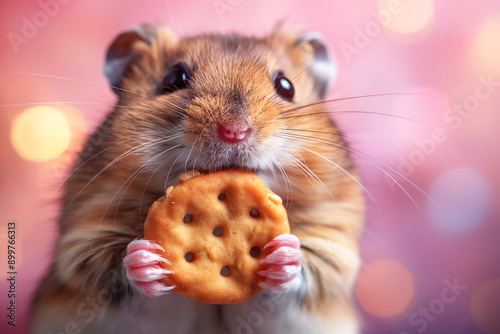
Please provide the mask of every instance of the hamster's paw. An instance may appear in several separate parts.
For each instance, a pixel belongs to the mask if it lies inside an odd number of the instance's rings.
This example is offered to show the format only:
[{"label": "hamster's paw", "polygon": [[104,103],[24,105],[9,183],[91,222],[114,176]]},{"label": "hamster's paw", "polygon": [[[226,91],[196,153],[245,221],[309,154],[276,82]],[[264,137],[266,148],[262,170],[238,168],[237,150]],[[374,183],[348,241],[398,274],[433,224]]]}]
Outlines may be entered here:
[{"label": "hamster's paw", "polygon": [[129,280],[139,291],[148,296],[153,297],[157,297],[176,287],[174,286],[167,286],[161,281],[169,274],[173,274],[173,271],[164,269],[160,265],[162,262],[171,264],[165,259],[155,252],[158,250],[163,250],[163,248],[157,244],[147,240],[142,239],[132,241],[127,247],[127,253],[123,260],[123,264],[126,269],[127,276]]},{"label": "hamster's paw", "polygon": [[300,248],[300,241],[295,235],[289,234],[284,234],[277,237],[265,245],[264,249],[270,248],[273,251],[267,256],[260,260],[260,264],[266,269],[257,273],[267,279],[260,282],[259,285],[262,288],[277,291],[285,291],[299,284],[301,277],[301,265],[303,254]]}]

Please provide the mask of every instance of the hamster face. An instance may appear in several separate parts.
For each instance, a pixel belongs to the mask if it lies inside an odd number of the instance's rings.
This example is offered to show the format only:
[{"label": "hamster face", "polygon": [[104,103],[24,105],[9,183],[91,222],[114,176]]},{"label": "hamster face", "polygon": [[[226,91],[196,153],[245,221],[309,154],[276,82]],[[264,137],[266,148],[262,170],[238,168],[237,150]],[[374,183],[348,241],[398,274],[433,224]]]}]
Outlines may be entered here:
[{"label": "hamster face", "polygon": [[[285,124],[279,117],[280,111],[294,104],[285,100],[277,94],[273,82],[277,74],[269,71],[263,52],[248,52],[251,50],[232,50],[228,52],[206,49],[198,50],[198,54],[207,54],[209,57],[190,57],[184,60],[193,71],[183,92],[185,116],[179,123],[177,129],[182,132],[181,142],[183,147],[183,162],[188,162],[188,167],[203,170],[213,170],[234,167],[255,170],[271,169],[279,152],[283,148],[284,142],[275,136]],[[173,91],[163,98],[174,98],[179,92]],[[195,41],[191,41],[189,49],[198,47]]]},{"label": "hamster face", "polygon": [[[305,115],[303,106],[320,100],[325,90],[320,81],[311,71],[311,62],[321,62],[315,58],[315,50],[309,41],[302,42],[293,34],[278,33],[262,39],[237,36],[207,35],[193,38],[179,39],[168,30],[156,30],[134,44],[135,57],[127,66],[119,82],[119,105],[112,116],[117,142],[129,141],[129,150],[154,177],[163,180],[191,169],[210,171],[236,167],[262,173],[275,173],[292,163],[292,159],[301,159],[296,155],[301,144],[288,133],[287,129],[315,131],[324,131],[329,119],[327,114],[313,117]],[[315,114],[315,106],[306,107],[308,114]]]}]

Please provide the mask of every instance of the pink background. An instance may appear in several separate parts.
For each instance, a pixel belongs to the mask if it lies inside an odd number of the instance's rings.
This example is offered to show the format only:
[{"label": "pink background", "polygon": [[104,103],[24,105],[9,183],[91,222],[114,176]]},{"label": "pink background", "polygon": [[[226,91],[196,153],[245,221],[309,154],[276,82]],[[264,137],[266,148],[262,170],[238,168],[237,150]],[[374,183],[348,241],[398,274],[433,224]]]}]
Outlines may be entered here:
[{"label": "pink background", "polygon": [[[496,0],[434,0],[431,20],[423,30],[414,34],[394,34],[382,28],[372,14],[377,12],[377,0],[345,1],[236,0],[178,1],[73,1],[58,6],[44,25],[16,51],[8,39],[9,33],[21,34],[25,18],[30,21],[43,9],[38,1],[2,1],[0,5],[1,56],[0,105],[0,333],[24,333],[29,316],[29,304],[37,282],[49,262],[56,231],[57,204],[49,198],[63,179],[67,164],[83,138],[99,123],[115,99],[102,73],[104,55],[109,42],[122,30],[146,22],[170,24],[181,36],[207,32],[238,32],[260,36],[270,32],[277,22],[283,21],[286,27],[304,26],[307,31],[320,31],[338,60],[339,76],[329,98],[390,93],[406,94],[354,99],[329,105],[355,151],[365,186],[376,202],[368,198],[367,227],[362,246],[363,272],[356,291],[366,333],[416,333],[425,324],[424,333],[500,333],[500,265],[500,228],[498,211],[500,146],[500,50],[500,2]],[[23,159],[11,142],[12,121],[33,103],[45,105],[49,102],[69,117],[72,134],[71,146],[59,157],[42,163]],[[17,327],[7,326],[6,310],[7,304],[7,224],[16,221]],[[493,82],[488,95],[466,116],[455,116],[455,123],[445,119],[453,105],[474,101],[477,86],[488,77]],[[443,302],[442,291],[447,287],[445,281],[458,283],[463,286],[453,302]],[[434,214],[426,192],[444,207],[440,214]],[[426,319],[417,313],[427,307],[432,316],[416,325],[409,319]],[[14,72],[43,74],[81,80],[77,81],[23,74]],[[498,64],[488,64],[478,54],[498,57]],[[215,7],[222,2],[230,7],[225,13],[218,13]],[[436,128],[443,129],[438,139],[429,141]],[[346,45],[357,48],[355,53],[346,54]],[[398,181],[404,190],[398,187],[385,172]],[[486,37],[486,47],[478,42]],[[480,93],[488,92],[483,84]]]}]

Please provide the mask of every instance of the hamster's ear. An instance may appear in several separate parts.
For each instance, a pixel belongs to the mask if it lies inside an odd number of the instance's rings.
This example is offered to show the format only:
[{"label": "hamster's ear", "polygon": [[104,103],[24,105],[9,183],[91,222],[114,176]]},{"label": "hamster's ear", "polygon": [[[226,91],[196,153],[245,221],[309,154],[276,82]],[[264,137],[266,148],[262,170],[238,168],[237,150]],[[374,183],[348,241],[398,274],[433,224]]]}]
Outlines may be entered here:
[{"label": "hamster's ear", "polygon": [[108,80],[111,87],[116,94],[119,95],[123,76],[129,64],[150,44],[154,34],[154,27],[147,25],[135,28],[124,32],[118,35],[110,45],[107,52],[104,69],[104,73]]},{"label": "hamster's ear", "polygon": [[317,32],[311,32],[313,33],[308,33],[298,38],[295,43],[295,46],[298,47],[308,54],[308,57],[302,58],[309,73],[315,80],[315,88],[321,98],[324,98],[328,90],[333,84],[336,78],[338,71],[338,65],[336,60],[322,40],[321,34]]}]

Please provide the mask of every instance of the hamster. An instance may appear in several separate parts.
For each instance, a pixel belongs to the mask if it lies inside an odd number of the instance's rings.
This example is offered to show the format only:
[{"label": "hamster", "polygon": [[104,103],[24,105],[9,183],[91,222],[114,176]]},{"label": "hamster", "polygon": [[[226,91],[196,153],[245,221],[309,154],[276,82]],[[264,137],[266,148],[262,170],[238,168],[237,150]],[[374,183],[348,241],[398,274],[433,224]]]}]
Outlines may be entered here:
[{"label": "hamster", "polygon": [[[332,81],[335,66],[319,34],[303,34],[278,28],[268,36],[262,38],[211,34],[182,38],[166,27],[146,25],[121,33],[111,44],[106,54],[105,73],[117,98],[116,106],[88,139],[65,183],[60,205],[60,233],[53,262],[35,297],[30,328],[30,333],[275,333],[359,333],[360,328],[351,297],[360,262],[358,241],[364,225],[364,199],[347,144],[331,118],[331,110],[322,102]],[[254,171],[264,180],[269,188],[284,200],[292,233],[273,241],[275,259],[262,284],[264,291],[245,303],[234,305],[199,304],[173,292],[159,280],[170,273],[160,271],[159,258],[154,255],[157,246],[143,239],[143,224],[149,208],[183,172],[194,169],[209,172],[234,167]]]}]

